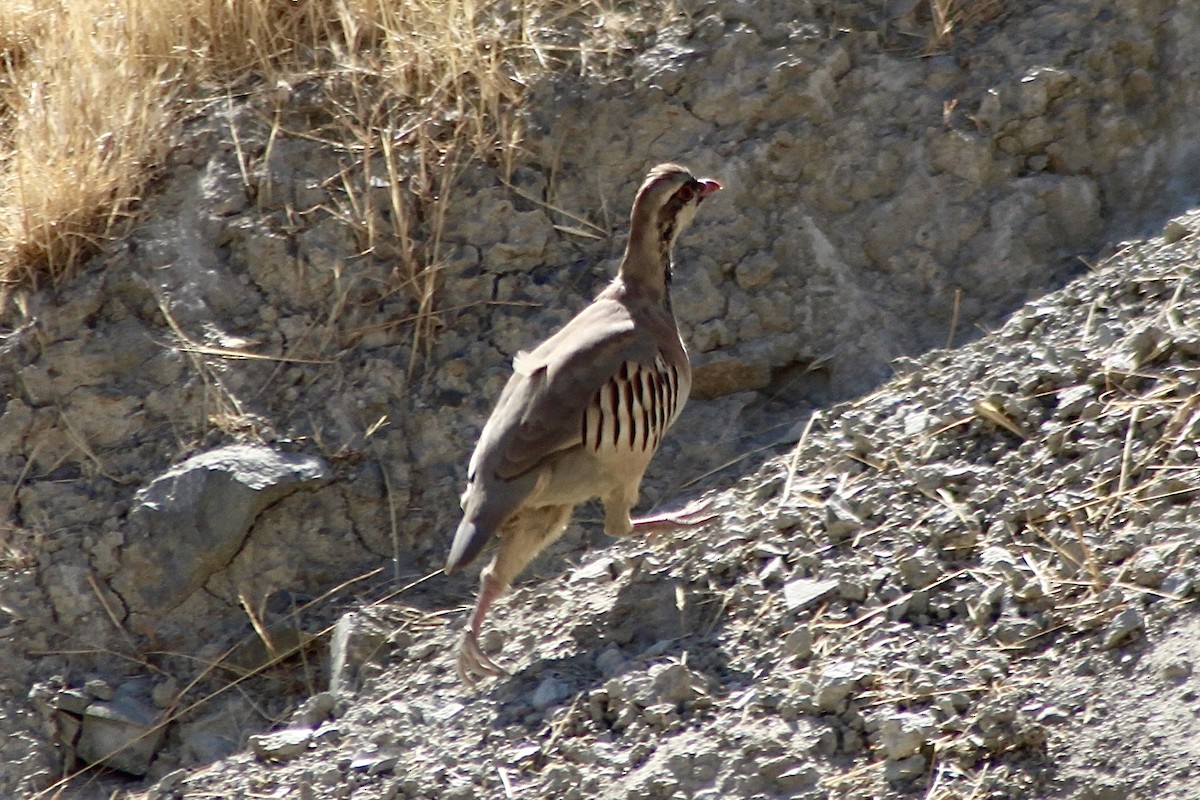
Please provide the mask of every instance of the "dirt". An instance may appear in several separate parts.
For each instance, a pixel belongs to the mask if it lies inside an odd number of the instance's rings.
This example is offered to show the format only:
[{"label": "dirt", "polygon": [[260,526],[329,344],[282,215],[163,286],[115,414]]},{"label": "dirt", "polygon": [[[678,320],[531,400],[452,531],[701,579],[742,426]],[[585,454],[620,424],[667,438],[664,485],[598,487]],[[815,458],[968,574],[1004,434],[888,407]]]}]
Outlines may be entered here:
[{"label": "dirt", "polygon": [[[437,320],[425,345],[410,348],[421,302],[397,280],[403,258],[384,244],[364,256],[337,174],[354,174],[353,156],[301,131],[322,129],[336,81],[215,100],[187,123],[130,239],[109,246],[71,287],[29,295],[8,322],[0,352],[0,470],[10,485],[0,584],[0,793],[13,796],[114,797],[1190,797],[1200,793],[1194,665],[1200,356],[1196,126],[1200,11],[1151,1],[1109,6],[1067,1],[1017,4],[965,26],[930,53],[925,3],[696,4],[616,62],[579,65],[531,91],[523,156],[509,180],[484,163],[463,170],[445,221]],[[697,531],[645,541],[606,541],[590,506],[496,608],[483,642],[513,673],[469,691],[456,681],[452,648],[474,581],[440,575],[468,453],[516,353],[570,317],[612,274],[633,189],[650,163],[678,160],[726,185],[679,248],[673,302],[696,366],[697,393],[648,475],[645,507],[709,496],[721,518]],[[198,535],[220,537],[220,557],[183,559]]]}]

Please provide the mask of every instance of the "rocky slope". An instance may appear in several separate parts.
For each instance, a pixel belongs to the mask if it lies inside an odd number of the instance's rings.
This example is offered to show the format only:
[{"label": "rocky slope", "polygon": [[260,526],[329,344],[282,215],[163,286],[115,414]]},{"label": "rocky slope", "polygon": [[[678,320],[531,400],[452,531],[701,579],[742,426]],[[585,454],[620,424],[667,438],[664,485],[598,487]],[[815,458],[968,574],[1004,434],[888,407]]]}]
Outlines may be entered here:
[{"label": "rocky slope", "polygon": [[[189,122],[134,238],[110,249],[63,293],[31,295],[9,323],[0,360],[6,515],[0,650],[0,792],[26,797],[145,730],[110,766],[145,778],[88,770],[66,784],[73,795],[325,797],[1193,796],[1192,664],[1198,367],[1195,198],[1200,11],[1159,2],[1019,4],[964,30],[942,51],[926,56],[925,4],[803,3],[783,13],[770,4],[696,3],[621,63],[587,65],[533,90],[525,157],[507,184],[485,165],[464,170],[443,227],[437,334],[411,359],[411,325],[423,307],[397,277],[401,254],[381,240],[368,255],[347,210],[360,165],[317,135],[331,112],[322,82],[215,103]],[[515,353],[571,315],[612,273],[631,192],[648,164],[669,158],[721,177],[727,187],[681,247],[674,303],[696,360],[698,394],[651,471],[649,501],[712,492],[723,517],[701,532],[648,542],[604,542],[588,512],[496,611],[490,640],[515,673],[472,694],[455,685],[448,649],[471,582],[434,575],[452,529],[462,464]],[[1162,238],[1115,245],[1151,225]],[[1071,280],[1106,248],[1117,254]]]},{"label": "rocky slope", "polygon": [[716,497],[723,517],[702,531],[652,542],[622,542],[542,567],[497,612],[493,643],[513,665],[513,676],[467,692],[453,675],[453,630],[389,603],[348,622],[351,639],[376,643],[351,693],[312,700],[289,721],[289,735],[303,737],[299,750],[263,736],[257,749],[196,775],[175,775],[150,796],[231,796],[250,781],[259,791],[359,797],[963,797],[1189,797],[1196,793],[1195,644],[1196,529],[1200,516],[1196,438],[1200,430],[1200,280],[1197,213],[1174,223],[1184,239],[1133,245],[1102,268],[1023,308],[1004,327],[974,344],[908,362],[904,374],[869,396],[822,411],[797,445]]}]

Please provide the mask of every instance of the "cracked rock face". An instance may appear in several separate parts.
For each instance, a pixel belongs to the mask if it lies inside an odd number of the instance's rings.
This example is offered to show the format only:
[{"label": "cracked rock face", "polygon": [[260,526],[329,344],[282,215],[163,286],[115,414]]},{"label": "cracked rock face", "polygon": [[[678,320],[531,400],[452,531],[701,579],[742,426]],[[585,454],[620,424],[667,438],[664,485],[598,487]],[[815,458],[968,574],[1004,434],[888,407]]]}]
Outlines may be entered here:
[{"label": "cracked rock face", "polygon": [[206,583],[214,573],[229,566],[242,549],[250,529],[262,511],[296,490],[315,488],[329,478],[329,470],[320,457],[282,453],[262,446],[232,445],[197,455],[170,469],[137,493],[125,533],[125,543],[119,554],[121,568],[112,581],[129,614],[153,631],[156,620],[179,606]]}]

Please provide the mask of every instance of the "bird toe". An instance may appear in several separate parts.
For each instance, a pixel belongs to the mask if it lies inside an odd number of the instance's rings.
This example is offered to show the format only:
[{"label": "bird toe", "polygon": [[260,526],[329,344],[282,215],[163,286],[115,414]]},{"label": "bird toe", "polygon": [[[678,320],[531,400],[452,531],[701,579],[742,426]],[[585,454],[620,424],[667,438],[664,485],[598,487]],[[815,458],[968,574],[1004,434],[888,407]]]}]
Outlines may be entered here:
[{"label": "bird toe", "polygon": [[717,519],[720,515],[714,511],[714,504],[710,499],[700,498],[689,503],[681,509],[640,518],[632,521],[633,530],[644,533],[649,533],[673,531],[699,526]]},{"label": "bird toe", "polygon": [[468,687],[474,687],[482,677],[497,677],[508,674],[505,670],[483,652],[479,646],[477,638],[469,633],[465,633],[460,643],[458,659],[456,669],[458,676]]},{"label": "bird toe", "polygon": [[714,510],[714,503],[711,499],[701,498],[691,502],[682,509],[672,514],[673,520],[683,526],[694,526],[704,524],[720,517]]}]

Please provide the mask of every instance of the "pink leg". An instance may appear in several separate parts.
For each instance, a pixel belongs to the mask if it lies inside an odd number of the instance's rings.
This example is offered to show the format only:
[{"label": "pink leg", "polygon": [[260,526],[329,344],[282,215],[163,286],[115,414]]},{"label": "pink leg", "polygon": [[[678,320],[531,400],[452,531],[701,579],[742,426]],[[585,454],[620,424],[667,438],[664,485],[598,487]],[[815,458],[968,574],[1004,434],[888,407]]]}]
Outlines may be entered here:
[{"label": "pink leg", "polygon": [[478,636],[485,617],[492,604],[508,589],[512,581],[533,557],[562,534],[570,518],[572,505],[526,509],[505,524],[499,533],[498,549],[494,558],[482,571],[480,588],[475,606],[459,644],[457,674],[464,683],[473,688],[481,677],[503,675],[508,673],[480,650]]},{"label": "pink leg", "polygon": [[630,520],[632,531],[643,533],[666,532],[699,526],[716,519],[720,516],[712,511],[712,504],[710,500],[699,499],[693,501],[681,509],[651,515]]},{"label": "pink leg", "polygon": [[494,562],[482,572],[480,589],[475,606],[466,629],[459,644],[459,656],[456,668],[458,676],[466,685],[473,687],[477,684],[479,677],[504,675],[505,671],[482,651],[478,643],[478,635],[487,612],[494,601],[502,594],[505,588],[492,577]]}]

